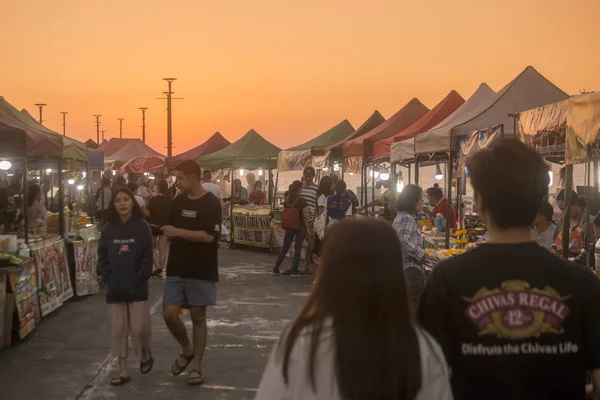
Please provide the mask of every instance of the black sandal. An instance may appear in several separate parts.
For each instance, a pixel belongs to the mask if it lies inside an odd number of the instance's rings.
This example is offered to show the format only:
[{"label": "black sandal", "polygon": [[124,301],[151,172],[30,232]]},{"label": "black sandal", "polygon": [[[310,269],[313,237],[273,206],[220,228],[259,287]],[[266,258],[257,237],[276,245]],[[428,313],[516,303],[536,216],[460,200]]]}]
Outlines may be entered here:
[{"label": "black sandal", "polygon": [[175,360],[175,362],[172,366],[171,368],[171,372],[174,376],[178,376],[182,374],[192,361],[194,360],[195,356],[194,354],[187,356],[183,355],[185,354],[180,354],[180,357],[185,359],[186,361],[185,365],[183,366],[178,363],[179,359]]},{"label": "black sandal", "polygon": [[[188,379],[188,384],[191,386],[198,386],[203,384],[204,382],[204,377],[202,373],[201,372],[196,370],[191,370],[190,375]],[[192,377],[191,374],[194,373],[200,374],[198,376]]]},{"label": "black sandal", "polygon": [[150,349],[149,352],[149,359],[146,361],[140,361],[140,372],[144,375],[145,375],[151,372],[153,368],[154,362],[155,361],[152,356]]},{"label": "black sandal", "polygon": [[129,376],[126,377],[120,376],[117,378],[113,378],[110,383],[111,383],[112,386],[121,386],[131,381],[131,377]]}]

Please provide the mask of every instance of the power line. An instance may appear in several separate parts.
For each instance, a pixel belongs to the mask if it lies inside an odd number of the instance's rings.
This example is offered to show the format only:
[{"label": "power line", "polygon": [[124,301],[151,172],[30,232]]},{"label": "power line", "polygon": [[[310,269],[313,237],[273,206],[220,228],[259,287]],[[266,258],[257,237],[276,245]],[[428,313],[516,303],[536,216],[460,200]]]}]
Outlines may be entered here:
[{"label": "power line", "polygon": [[[63,118],[63,136],[66,136],[66,114],[67,116],[68,112],[59,112],[62,114]],[[41,115],[40,118],[41,120]]]},{"label": "power line", "polygon": [[120,126],[119,129],[120,138],[124,137],[122,136],[123,122],[124,118],[118,118]]},{"label": "power line", "polygon": [[148,107],[141,107],[139,108],[142,112],[142,142],[145,143],[146,137],[145,128],[146,130],[145,117],[145,111],[148,110]]},{"label": "power line", "polygon": [[172,150],[173,146],[172,137],[172,105],[171,100],[180,99],[184,98],[174,98],[171,96],[175,93],[171,91],[173,81],[177,80],[177,78],[163,78],[163,80],[167,81],[168,85],[168,92],[163,92],[166,96],[166,98],[156,98],[159,99],[167,99],[167,156],[172,158]]},{"label": "power line", "polygon": [[42,116],[43,110],[42,112],[43,107],[47,105],[48,104],[42,103],[36,103],[35,106],[37,106],[39,109],[39,123],[42,124],[44,122]]},{"label": "power line", "polygon": [[96,119],[97,137],[97,143],[99,146],[100,142],[100,123],[99,118],[103,115],[95,115],[93,116],[97,118]]}]

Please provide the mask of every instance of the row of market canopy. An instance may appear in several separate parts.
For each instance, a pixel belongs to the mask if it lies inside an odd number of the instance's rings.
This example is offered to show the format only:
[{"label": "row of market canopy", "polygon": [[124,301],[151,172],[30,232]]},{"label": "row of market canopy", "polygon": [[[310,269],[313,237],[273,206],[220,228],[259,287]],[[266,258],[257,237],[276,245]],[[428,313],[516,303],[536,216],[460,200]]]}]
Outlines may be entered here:
[{"label": "row of market canopy", "polygon": [[[331,164],[341,162],[345,171],[353,172],[362,164],[362,160],[408,163],[424,158],[429,159],[434,155],[459,150],[459,139],[478,131],[502,125],[503,135],[514,135],[517,130],[517,120],[510,115],[566,100],[570,97],[530,66],[496,93],[485,83],[481,83],[476,91],[466,100],[453,89],[431,110],[415,97],[387,120],[376,110],[357,130],[346,119],[318,136],[300,145],[283,150],[264,139],[257,131],[251,130],[232,144],[218,132],[201,145],[177,156],[168,158],[136,139],[110,139],[97,148],[104,153],[106,169],[120,169],[125,172],[159,171],[173,166],[184,159],[193,159],[203,168],[222,169],[226,168],[273,169],[280,171],[299,170],[309,165],[326,168]],[[4,138],[6,132],[20,131],[26,135],[14,135],[12,143],[3,139],[2,156],[26,153],[31,156],[85,159],[90,151],[84,144],[51,131],[35,121],[26,111],[19,112],[3,99],[0,103],[0,135]]]}]

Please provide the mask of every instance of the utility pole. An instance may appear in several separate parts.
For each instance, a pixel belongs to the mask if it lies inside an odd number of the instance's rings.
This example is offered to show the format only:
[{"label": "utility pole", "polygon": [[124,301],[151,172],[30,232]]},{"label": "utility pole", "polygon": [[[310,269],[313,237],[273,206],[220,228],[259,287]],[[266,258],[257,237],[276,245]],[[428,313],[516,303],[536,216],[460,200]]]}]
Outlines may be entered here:
[{"label": "utility pole", "polygon": [[120,138],[124,137],[122,136],[123,122],[124,118],[118,118],[120,126],[119,130]]},{"label": "utility pole", "polygon": [[100,123],[99,118],[103,115],[94,115],[94,116],[96,119],[97,137],[97,144],[100,145],[100,138],[99,131]]},{"label": "utility pole", "polygon": [[105,132],[107,131],[103,130],[101,131],[102,135],[102,141],[104,141],[105,137]]},{"label": "utility pole", "polygon": [[[67,112],[60,112],[63,116],[63,136],[66,136],[66,115],[69,113]],[[41,115],[40,118],[41,120]]]},{"label": "utility pole", "polygon": [[43,107],[47,105],[48,104],[40,103],[36,103],[35,106],[37,106],[39,109],[39,123],[42,124],[43,122],[42,115],[42,111]]},{"label": "utility pole", "polygon": [[172,150],[173,146],[172,137],[172,109],[171,100],[178,99],[184,99],[182,98],[174,98],[171,96],[175,93],[171,91],[173,81],[177,80],[177,78],[163,78],[163,80],[167,81],[168,85],[168,91],[163,93],[168,97],[164,98],[157,98],[160,99],[166,99],[167,101],[167,156],[172,158]]},{"label": "utility pole", "polygon": [[142,112],[142,142],[145,143],[146,137],[145,128],[146,130],[145,117],[145,111],[148,110],[148,107],[141,107],[139,108]]}]

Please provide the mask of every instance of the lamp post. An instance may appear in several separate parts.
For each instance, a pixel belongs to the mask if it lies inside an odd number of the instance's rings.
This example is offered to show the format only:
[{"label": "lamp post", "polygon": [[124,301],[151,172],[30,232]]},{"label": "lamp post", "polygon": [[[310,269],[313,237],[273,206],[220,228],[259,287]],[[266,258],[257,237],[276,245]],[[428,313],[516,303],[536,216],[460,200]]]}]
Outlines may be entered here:
[{"label": "lamp post", "polygon": [[[66,114],[67,116],[68,112],[59,112],[62,114],[63,118],[63,136],[66,136]],[[41,115],[40,118],[41,120]]]},{"label": "lamp post", "polygon": [[98,146],[100,144],[100,140],[99,129],[100,123],[99,118],[102,116],[98,114],[99,115],[94,115],[94,116],[96,119],[97,137],[97,142]]},{"label": "lamp post", "polygon": [[171,91],[173,81],[177,80],[177,78],[163,78],[163,80],[167,81],[168,85],[168,92],[163,92],[166,96],[166,98],[158,98],[167,100],[167,152],[168,157],[172,157],[172,147],[173,149],[172,142],[172,109],[171,100],[176,99],[184,99],[182,98],[174,98],[171,96],[175,93]]},{"label": "lamp post", "polygon": [[123,122],[124,118],[118,118],[120,127],[119,126],[119,130],[120,138],[124,137],[122,136]]},{"label": "lamp post", "polygon": [[138,108],[142,111],[142,142],[145,143],[146,137],[145,128],[146,130],[145,117],[145,113],[147,109],[148,111],[148,107],[142,107]]},{"label": "lamp post", "polygon": [[42,124],[43,122],[42,116],[43,114],[43,110],[42,112],[43,107],[47,105],[48,104],[42,103],[36,103],[35,106],[37,106],[39,109],[39,123]]}]

